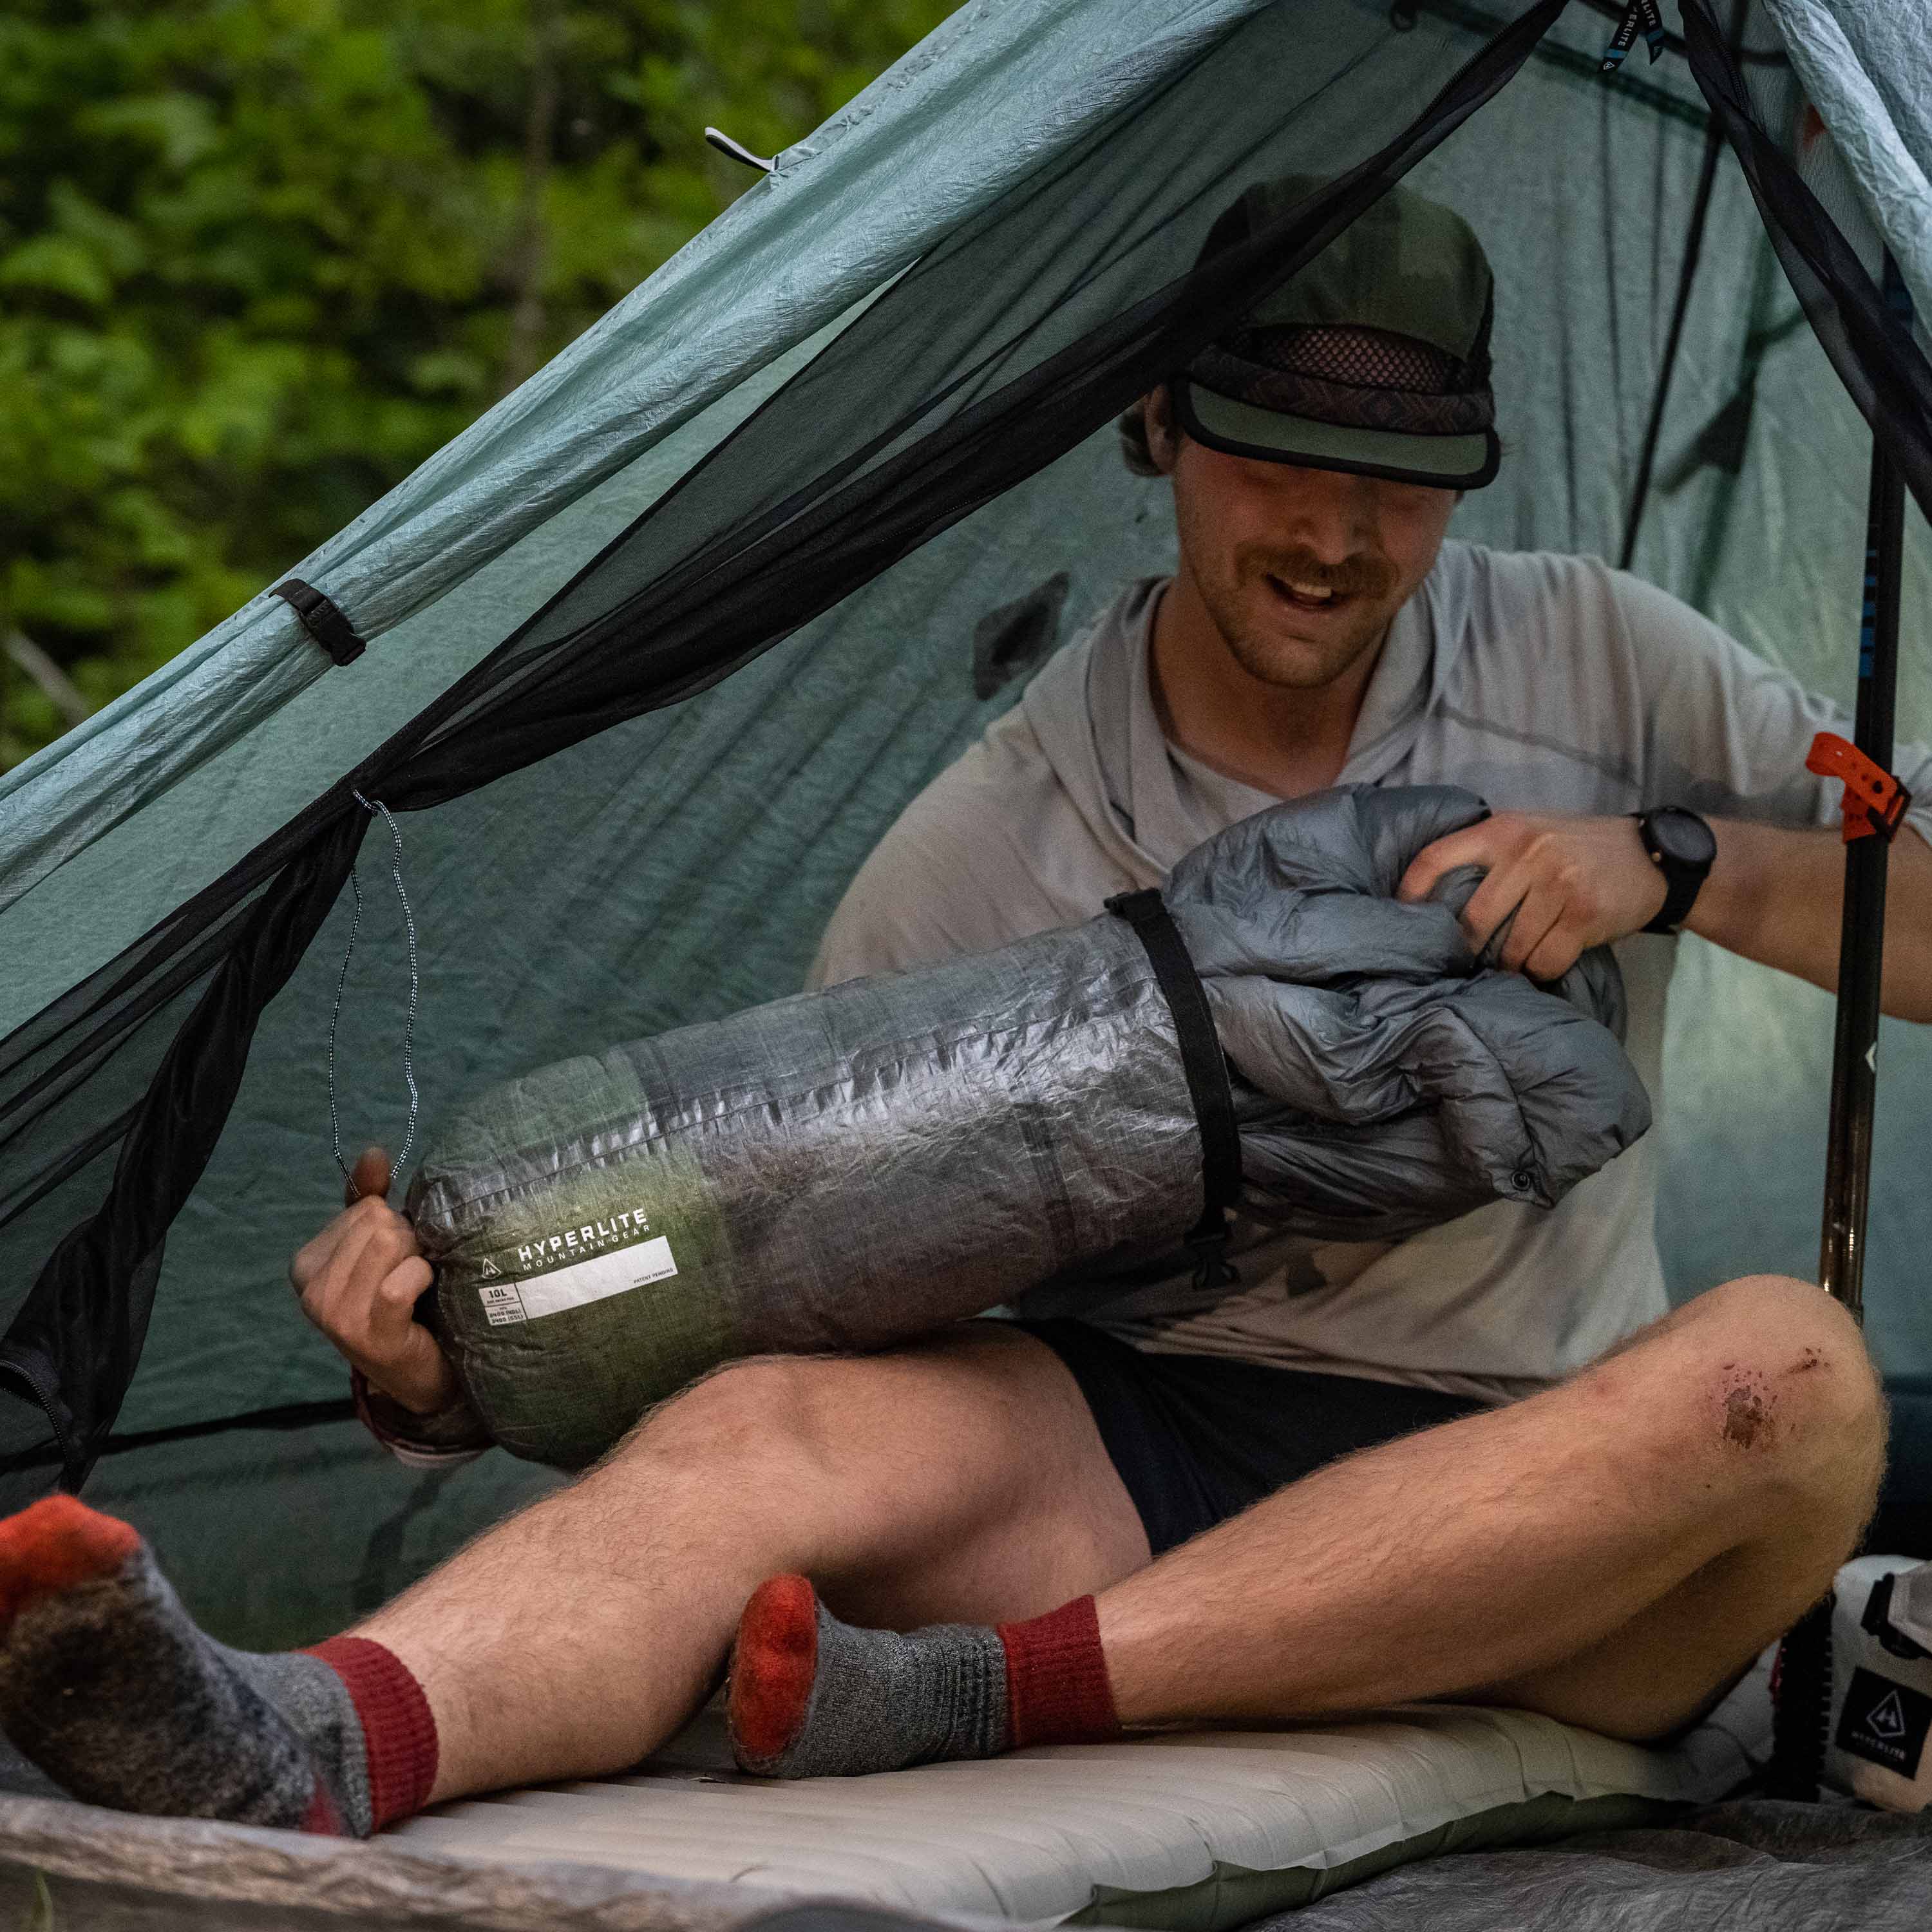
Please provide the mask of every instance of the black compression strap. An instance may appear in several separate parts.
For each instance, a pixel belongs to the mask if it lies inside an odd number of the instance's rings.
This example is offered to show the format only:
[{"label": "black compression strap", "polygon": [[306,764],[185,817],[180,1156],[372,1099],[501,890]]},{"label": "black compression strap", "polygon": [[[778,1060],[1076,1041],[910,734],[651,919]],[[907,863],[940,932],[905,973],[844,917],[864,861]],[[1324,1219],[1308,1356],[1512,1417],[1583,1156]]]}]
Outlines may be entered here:
[{"label": "black compression strap", "polygon": [[1202,1145],[1204,1212],[1186,1239],[1198,1256],[1197,1282],[1209,1287],[1239,1279],[1223,1257],[1228,1232],[1225,1214],[1239,1198],[1242,1180],[1240,1143],[1226,1064],[1199,976],[1157,889],[1118,895],[1105,902],[1106,910],[1129,922],[1142,942],[1175,1023],[1178,1041]]},{"label": "black compression strap", "polygon": [[327,596],[302,580],[290,578],[273,587],[272,593],[285,600],[294,610],[305,628],[338,665],[346,665],[362,654],[368,646],[340,608]]}]

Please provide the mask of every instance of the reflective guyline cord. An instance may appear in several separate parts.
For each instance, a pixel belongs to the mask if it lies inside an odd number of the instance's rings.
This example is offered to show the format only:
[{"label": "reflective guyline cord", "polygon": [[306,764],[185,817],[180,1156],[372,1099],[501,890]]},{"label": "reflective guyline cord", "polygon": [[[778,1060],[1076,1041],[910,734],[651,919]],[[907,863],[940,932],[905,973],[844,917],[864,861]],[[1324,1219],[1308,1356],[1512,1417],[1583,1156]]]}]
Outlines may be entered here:
[{"label": "reflective guyline cord", "polygon": [[[392,1171],[399,1173],[409,1159],[416,1131],[419,1111],[419,1094],[412,1067],[413,1026],[417,1010],[419,981],[416,928],[402,875],[402,841],[394,818],[382,801],[370,801],[358,791],[351,794],[365,811],[381,815],[392,838],[392,874],[404,917],[410,979],[403,1048],[404,1074],[410,1097],[405,1137]],[[356,868],[352,866],[348,876],[352,896],[352,920],[332,1011],[327,1046],[327,1085],[328,1114],[334,1158],[345,1180],[352,1180],[352,1171],[344,1160],[340,1139],[337,1100],[335,1060],[337,1036],[346,980],[362,919],[362,902]]]}]

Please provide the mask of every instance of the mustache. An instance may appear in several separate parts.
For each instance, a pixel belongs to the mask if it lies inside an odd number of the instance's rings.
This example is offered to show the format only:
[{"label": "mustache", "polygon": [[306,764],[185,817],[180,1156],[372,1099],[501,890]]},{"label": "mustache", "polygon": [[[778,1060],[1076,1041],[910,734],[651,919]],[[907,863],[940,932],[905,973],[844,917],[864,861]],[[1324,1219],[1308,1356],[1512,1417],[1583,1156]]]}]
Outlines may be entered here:
[{"label": "mustache", "polygon": [[1287,582],[1331,590],[1336,596],[1387,597],[1397,586],[1397,573],[1391,561],[1377,553],[1355,553],[1335,563],[1328,562],[1304,547],[1251,544],[1240,545],[1236,551],[1236,567],[1243,581],[1270,575]]}]

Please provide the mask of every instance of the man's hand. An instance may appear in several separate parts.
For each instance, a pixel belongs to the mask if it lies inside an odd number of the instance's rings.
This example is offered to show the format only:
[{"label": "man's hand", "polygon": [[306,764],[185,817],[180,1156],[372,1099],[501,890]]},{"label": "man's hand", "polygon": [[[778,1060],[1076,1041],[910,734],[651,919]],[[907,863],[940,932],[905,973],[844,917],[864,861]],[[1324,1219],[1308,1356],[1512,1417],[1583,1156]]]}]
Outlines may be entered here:
[{"label": "man's hand", "polygon": [[1424,899],[1444,874],[1467,863],[1484,866],[1488,872],[1465,908],[1462,922],[1472,949],[1480,952],[1513,910],[1516,916],[1498,955],[1501,965],[1546,982],[1562,976],[1587,948],[1639,932],[1659,913],[1666,896],[1666,881],[1645,850],[1635,820],[1630,818],[1503,813],[1431,844],[1413,860],[1398,886],[1398,897],[1409,902]]},{"label": "man's hand", "polygon": [[304,1312],[371,1385],[416,1414],[428,1415],[448,1408],[461,1399],[462,1390],[453,1367],[430,1330],[413,1318],[415,1302],[434,1279],[409,1222],[386,1202],[392,1169],[386,1150],[372,1147],[358,1159],[345,1194],[348,1205],[295,1256],[289,1274]]}]

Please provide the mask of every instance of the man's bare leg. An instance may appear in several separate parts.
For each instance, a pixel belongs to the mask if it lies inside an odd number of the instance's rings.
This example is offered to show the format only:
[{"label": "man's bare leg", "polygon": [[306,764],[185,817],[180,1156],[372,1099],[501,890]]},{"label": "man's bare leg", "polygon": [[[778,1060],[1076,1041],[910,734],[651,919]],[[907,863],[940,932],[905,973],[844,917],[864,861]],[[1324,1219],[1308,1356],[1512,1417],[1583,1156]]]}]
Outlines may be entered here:
[{"label": "man's bare leg", "polygon": [[900,1354],[856,1359],[763,1359],[723,1370],[664,1406],[598,1468],[484,1535],[356,1630],[391,1649],[424,1688],[440,1739],[435,1800],[528,1781],[605,1773],[634,1763],[683,1724],[718,1678],[740,1610],[759,1580],[778,1570],[809,1572],[842,1615],[880,1627],[1031,1614],[1116,1580],[1148,1560],[1145,1534],[1072,1378],[1050,1349],[1027,1335],[986,1322]]},{"label": "man's bare leg", "polygon": [[778,1565],[808,1564],[850,1614],[881,1623],[1037,1607],[1108,1582],[1147,1560],[1146,1539],[1071,1376],[1044,1344],[995,1324],[973,1324],[920,1348],[877,1358],[753,1360],[721,1372],[664,1406],[590,1475],[487,1534],[358,1631],[309,1652],[256,1657],[225,1649],[194,1628],[135,1531],[68,1498],[49,1498],[0,1523],[0,1720],[26,1755],[78,1796],[115,1808],[363,1835],[437,1798],[516,1782],[610,1772],[634,1762],[682,1722],[720,1673],[738,1607],[757,1580]]},{"label": "man's bare leg", "polygon": [[[1511,1704],[1633,1739],[1660,1737],[1690,1719],[1827,1587],[1869,1515],[1883,1460],[1883,1403],[1855,1324],[1815,1287],[1760,1276],[1711,1292],[1568,1382],[1534,1398],[1356,1454],[1290,1486],[1098,1594],[1090,1639],[1123,1726],[1301,1720],[1432,1698]],[[798,1700],[793,1731],[758,1712],[766,1760],[809,1774],[814,1729],[830,1723]],[[866,1632],[826,1631],[844,1683],[860,1682]],[[1006,1665],[1016,1687],[1027,1673],[1006,1632]]]},{"label": "man's bare leg", "polygon": [[1618,1736],[1652,1738],[1681,1725],[1824,1592],[1868,1518],[1883,1462],[1882,1401],[1855,1324],[1814,1286],[1761,1276],[1712,1291],[1564,1384],[1526,1401],[1366,1452],[1316,1474],[1100,1595],[1099,1622],[1118,1709],[1127,1724],[1306,1717],[1423,1699],[1461,1698],[1520,1706]]}]

